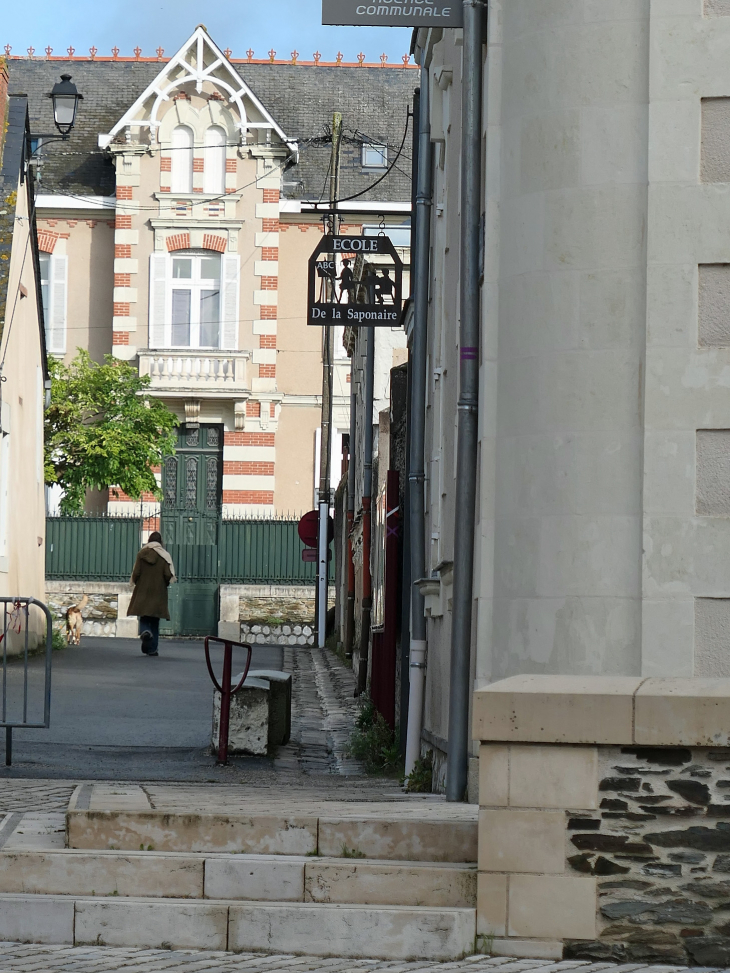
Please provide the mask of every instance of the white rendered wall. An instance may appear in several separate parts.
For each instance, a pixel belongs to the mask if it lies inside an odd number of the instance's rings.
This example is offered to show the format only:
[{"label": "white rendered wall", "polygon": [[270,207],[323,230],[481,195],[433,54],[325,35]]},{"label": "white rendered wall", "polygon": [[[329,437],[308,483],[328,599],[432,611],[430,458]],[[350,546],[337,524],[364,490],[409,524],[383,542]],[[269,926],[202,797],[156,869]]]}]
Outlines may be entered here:
[{"label": "white rendered wall", "polygon": [[[730,509],[723,499],[725,436],[712,431],[730,430],[730,349],[727,345],[727,289],[718,278],[730,262],[730,169],[707,162],[715,147],[730,147],[730,114],[720,102],[707,103],[703,126],[703,99],[730,98],[730,5],[700,0],[675,0],[671,3],[652,4],[651,47],[647,326],[644,469],[643,673],[647,675],[730,676],[730,518]],[[717,265],[703,272],[701,307],[699,265]]]},{"label": "white rendered wall", "polygon": [[487,155],[486,188],[487,240],[482,353],[479,591],[476,676],[478,684],[520,672],[538,673],[637,674],[641,671],[642,409],[646,311],[647,165],[649,66],[649,0],[491,1],[486,95]]}]

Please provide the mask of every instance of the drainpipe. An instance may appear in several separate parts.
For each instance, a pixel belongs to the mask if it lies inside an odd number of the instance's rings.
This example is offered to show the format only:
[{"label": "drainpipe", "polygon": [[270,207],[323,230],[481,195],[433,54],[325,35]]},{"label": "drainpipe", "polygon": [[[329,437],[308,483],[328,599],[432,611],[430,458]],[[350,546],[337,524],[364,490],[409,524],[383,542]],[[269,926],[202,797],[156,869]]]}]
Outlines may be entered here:
[{"label": "drainpipe", "polygon": [[374,327],[363,328],[366,347],[365,362],[365,384],[363,408],[364,426],[363,495],[362,501],[363,515],[362,622],[361,627],[360,654],[356,690],[358,695],[365,691],[367,682],[367,667],[369,651],[372,599],[371,556],[371,509],[372,487],[373,433],[374,364],[375,352]]},{"label": "drainpipe", "polygon": [[419,113],[418,188],[416,199],[416,232],[414,270],[414,316],[411,361],[411,400],[409,485],[410,489],[411,609],[410,673],[405,772],[410,774],[420,754],[426,669],[426,620],[424,612],[424,599],[416,583],[425,576],[425,433],[426,377],[430,250],[430,230],[432,179],[432,149],[430,141],[429,81],[425,50],[422,54]]},{"label": "drainpipe", "polygon": [[355,446],[356,438],[356,412],[357,404],[355,378],[354,355],[351,362],[350,423],[349,453],[347,495],[347,595],[345,637],[345,652],[348,657],[352,657],[354,634],[355,593],[355,578],[352,539],[352,532],[354,524],[356,472],[355,462],[356,454]]},{"label": "drainpipe", "polygon": [[470,731],[469,724],[474,544],[478,444],[478,399],[480,320],[479,268],[481,196],[483,33],[481,0],[464,0],[461,178],[461,192],[460,371],[456,489],[455,500],[454,565],[450,683],[448,752],[446,794],[448,801],[463,801],[467,789]]}]

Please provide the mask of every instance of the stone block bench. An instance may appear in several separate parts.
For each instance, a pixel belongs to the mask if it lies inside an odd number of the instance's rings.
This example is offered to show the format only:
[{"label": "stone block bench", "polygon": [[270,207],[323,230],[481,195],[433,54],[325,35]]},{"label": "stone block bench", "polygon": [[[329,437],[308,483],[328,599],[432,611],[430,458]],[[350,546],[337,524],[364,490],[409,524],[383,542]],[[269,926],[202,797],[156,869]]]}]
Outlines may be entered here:
[{"label": "stone block bench", "polygon": [[496,954],[537,958],[730,967],[730,679],[516,676],[474,693],[473,737],[480,741],[478,927],[483,946]]},{"label": "stone block bench", "polygon": [[[229,752],[257,755],[264,755],[273,747],[284,745],[289,741],[291,730],[292,680],[291,674],[275,670],[250,670],[239,692],[231,698],[229,729]],[[211,744],[214,751],[218,750],[220,709],[220,694],[214,689],[213,698],[213,720]],[[232,678],[232,686],[237,686],[242,674]]]}]

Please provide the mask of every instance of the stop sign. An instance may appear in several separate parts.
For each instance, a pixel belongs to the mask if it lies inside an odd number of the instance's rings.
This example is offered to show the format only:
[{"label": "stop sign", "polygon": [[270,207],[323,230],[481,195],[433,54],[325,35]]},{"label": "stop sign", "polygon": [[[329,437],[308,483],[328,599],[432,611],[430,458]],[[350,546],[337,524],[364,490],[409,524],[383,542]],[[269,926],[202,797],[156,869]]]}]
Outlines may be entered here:
[{"label": "stop sign", "polygon": [[[318,511],[314,510],[303,515],[298,523],[298,533],[301,540],[306,547],[316,548],[318,544]],[[334,522],[330,516],[328,519],[328,542],[332,541],[334,537]]]}]

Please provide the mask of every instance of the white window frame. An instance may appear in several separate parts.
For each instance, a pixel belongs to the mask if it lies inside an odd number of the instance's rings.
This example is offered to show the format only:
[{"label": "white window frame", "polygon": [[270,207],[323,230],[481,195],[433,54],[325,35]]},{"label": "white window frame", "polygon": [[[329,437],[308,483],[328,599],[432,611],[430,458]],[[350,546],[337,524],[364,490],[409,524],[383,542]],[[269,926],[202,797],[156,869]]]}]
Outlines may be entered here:
[{"label": "white window frame", "polygon": [[66,354],[67,331],[68,267],[68,257],[64,254],[40,252],[41,283],[42,299],[44,284],[46,288],[45,295],[46,299],[42,301],[44,310],[44,320],[47,350],[50,354],[62,355]]},{"label": "white window frame", "polygon": [[[150,255],[149,278],[149,348],[180,352],[184,350],[182,346],[172,347],[172,290],[183,281],[174,281],[172,276],[173,258],[191,256],[190,252],[174,251],[168,254],[157,251]],[[217,256],[221,259],[219,351],[238,351],[240,307],[240,259],[238,254],[196,250],[192,256]],[[209,347],[197,350],[215,352],[214,348]],[[190,347],[191,352],[197,349],[195,345]]]},{"label": "white window frame", "polygon": [[[173,130],[171,138],[171,193],[193,193],[193,162],[195,139],[194,131],[187,125],[178,125]],[[186,144],[182,144],[182,133],[187,133],[185,139]]]},{"label": "white window frame", "polygon": [[227,145],[227,134],[224,128],[219,125],[209,126],[205,133],[204,160],[204,193],[212,195],[225,195],[225,190]]},{"label": "white window frame", "polygon": [[388,168],[388,147],[385,145],[365,142],[362,146],[362,168],[377,169],[383,170]]},{"label": "white window frame", "polygon": [[[222,295],[221,283],[223,271],[221,255],[211,252],[193,254],[182,251],[171,254],[170,303],[171,312],[168,339],[168,346],[172,349],[217,350],[221,348],[223,334]],[[201,340],[201,305],[203,292],[216,290],[218,294],[218,342],[214,345],[202,345]],[[190,292],[190,339],[188,345],[173,344],[174,291]],[[202,260],[217,259],[220,267],[218,278],[203,278],[201,274]],[[190,260],[192,265],[192,276],[188,278],[174,278],[175,260]]]}]

